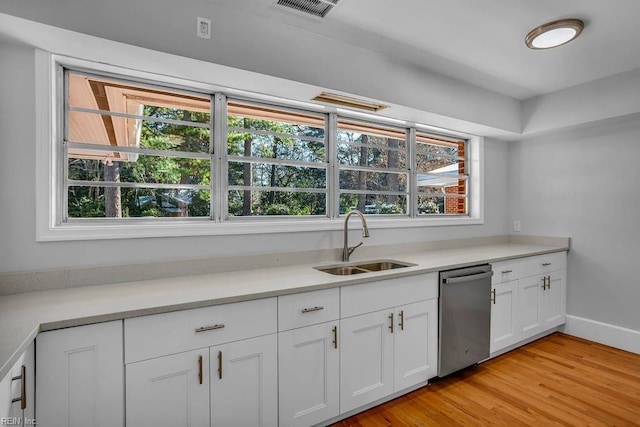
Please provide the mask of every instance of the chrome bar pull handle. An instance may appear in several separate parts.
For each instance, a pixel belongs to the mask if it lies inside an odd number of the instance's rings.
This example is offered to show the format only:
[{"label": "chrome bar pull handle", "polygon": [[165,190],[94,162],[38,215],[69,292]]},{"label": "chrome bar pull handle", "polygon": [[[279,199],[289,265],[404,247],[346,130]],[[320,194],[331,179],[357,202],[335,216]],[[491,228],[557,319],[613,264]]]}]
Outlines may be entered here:
[{"label": "chrome bar pull handle", "polygon": [[542,278],[543,282],[542,289],[545,290],[546,290],[546,276],[545,276]]},{"label": "chrome bar pull handle", "polygon": [[492,295],[491,300],[494,305],[496,304],[496,289],[492,289],[491,293]]},{"label": "chrome bar pull handle", "polygon": [[501,273],[504,274],[512,273],[514,271],[512,270],[502,270]]},{"label": "chrome bar pull handle", "polygon": [[339,348],[338,347],[338,333],[337,326],[335,326],[332,328],[333,336],[333,344],[335,349]]},{"label": "chrome bar pull handle", "polygon": [[222,351],[219,351],[218,356],[218,373],[219,379],[222,379],[223,377],[223,369],[222,364],[223,366],[223,360]]},{"label": "chrome bar pull handle", "polygon": [[551,287],[551,277],[549,276],[547,276],[547,289],[550,289]]},{"label": "chrome bar pull handle", "polygon": [[552,265],[552,263],[550,262],[546,262],[548,263],[542,263],[542,266],[546,267]]},{"label": "chrome bar pull handle", "polygon": [[303,314],[304,313],[308,313],[322,310],[325,308],[322,306],[316,306],[309,308],[305,308],[301,310]]},{"label": "chrome bar pull handle", "polygon": [[21,369],[21,375],[12,377],[11,381],[21,380],[21,396],[17,398],[12,399],[11,403],[20,402],[21,410],[24,410],[26,407],[26,366],[22,364]]},{"label": "chrome bar pull handle", "polygon": [[225,328],[225,325],[223,324],[216,324],[214,325],[202,327],[195,329],[195,332],[198,333]]},{"label": "chrome bar pull handle", "polygon": [[203,357],[200,355],[198,358],[198,370],[199,368],[198,376],[199,384],[202,385],[203,383]]},{"label": "chrome bar pull handle", "polygon": [[391,333],[394,333],[394,315],[395,314],[391,313],[388,318],[390,319],[390,324],[389,328]]},{"label": "chrome bar pull handle", "polygon": [[403,331],[404,329],[404,312],[402,309],[399,314],[399,319],[400,317],[399,324],[400,330]]}]

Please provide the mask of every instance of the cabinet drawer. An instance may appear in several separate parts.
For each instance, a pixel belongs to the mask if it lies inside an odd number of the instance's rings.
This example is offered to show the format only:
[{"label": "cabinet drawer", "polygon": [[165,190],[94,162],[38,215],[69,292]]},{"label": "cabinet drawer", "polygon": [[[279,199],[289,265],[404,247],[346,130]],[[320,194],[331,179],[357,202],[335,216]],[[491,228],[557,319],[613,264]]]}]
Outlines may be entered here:
[{"label": "cabinet drawer", "polygon": [[548,254],[535,256],[521,259],[520,262],[520,277],[526,277],[540,274],[544,274],[548,272],[566,269],[566,252],[557,252]]},{"label": "cabinet drawer", "polygon": [[146,316],[125,320],[125,363],[129,363],[152,358],[191,350],[277,332],[277,305],[276,298],[256,300]]},{"label": "cabinet drawer", "polygon": [[339,288],[334,288],[282,296],[278,297],[278,330],[283,331],[292,329],[321,323],[338,319],[339,317]]},{"label": "cabinet drawer", "polygon": [[438,297],[438,272],[418,275],[403,277],[350,286],[341,287],[341,319],[357,315]]},{"label": "cabinet drawer", "polygon": [[520,278],[519,260],[508,260],[506,261],[492,263],[493,276],[492,277],[492,284],[507,282],[513,280]]}]

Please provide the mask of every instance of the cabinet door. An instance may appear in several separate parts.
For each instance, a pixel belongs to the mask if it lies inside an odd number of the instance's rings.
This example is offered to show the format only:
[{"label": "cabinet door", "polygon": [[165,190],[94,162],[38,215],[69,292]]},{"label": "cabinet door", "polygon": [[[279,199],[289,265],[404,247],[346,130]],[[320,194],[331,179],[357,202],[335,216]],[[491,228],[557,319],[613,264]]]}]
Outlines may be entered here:
[{"label": "cabinet door", "polygon": [[541,308],[542,312],[541,317],[543,329],[547,329],[555,327],[565,323],[566,313],[566,293],[565,289],[566,283],[566,270],[556,271],[546,275],[548,277],[547,282],[547,288],[541,292]]},{"label": "cabinet door", "polygon": [[492,353],[515,343],[520,339],[518,320],[517,316],[518,298],[518,280],[497,284],[492,286],[491,327],[491,341],[490,352]]},{"label": "cabinet door", "polygon": [[393,345],[393,335],[390,330],[391,319],[394,315],[394,309],[388,309],[340,320],[340,340],[341,370],[340,377],[340,408],[341,414],[386,396],[393,392],[393,358],[394,354]]},{"label": "cabinet door", "polygon": [[177,426],[199,427],[209,426],[209,378],[208,374],[209,356],[209,349],[206,348],[129,364],[126,367],[126,417],[127,425],[136,427]]},{"label": "cabinet door", "polygon": [[397,322],[394,332],[394,391],[399,391],[429,379],[437,375],[438,315],[438,308],[437,299],[432,299],[399,307],[395,310]]},{"label": "cabinet door", "polygon": [[277,426],[278,421],[277,412],[278,399],[277,378],[277,334],[273,334],[264,336],[230,343],[210,348],[211,384],[211,423],[212,427],[243,426]]},{"label": "cabinet door", "polygon": [[33,342],[14,364],[5,377],[0,382],[0,424],[18,426],[33,425],[34,413],[34,385],[35,363],[34,344]]},{"label": "cabinet door", "polygon": [[109,322],[45,332],[37,336],[36,343],[36,362],[37,370],[36,383],[37,417],[38,425],[53,427],[59,426],[108,427],[122,426],[124,422],[124,393],[123,328],[122,321]]},{"label": "cabinet door", "polygon": [[520,339],[525,339],[534,335],[542,331],[542,318],[541,307],[544,277],[541,275],[524,278],[519,280],[518,299],[519,329]]},{"label": "cabinet door", "polygon": [[279,389],[279,426],[306,426],[313,425],[334,417],[339,414],[339,353],[337,337],[338,329],[338,322],[329,322],[318,325],[278,333]]}]

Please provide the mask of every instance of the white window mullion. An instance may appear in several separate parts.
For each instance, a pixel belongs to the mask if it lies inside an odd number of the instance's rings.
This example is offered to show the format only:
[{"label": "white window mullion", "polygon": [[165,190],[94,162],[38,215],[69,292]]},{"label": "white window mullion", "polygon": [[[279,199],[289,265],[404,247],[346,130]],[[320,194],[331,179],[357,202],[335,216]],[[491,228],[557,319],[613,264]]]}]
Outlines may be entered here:
[{"label": "white window mullion", "polygon": [[329,170],[327,175],[328,201],[327,211],[329,218],[335,219],[339,217],[339,199],[340,195],[339,190],[339,177],[337,141],[337,113],[328,113],[326,137],[327,141],[327,158],[329,165]]},{"label": "white window mullion", "polygon": [[407,131],[407,140],[406,144],[407,148],[407,164],[409,168],[408,197],[407,206],[408,214],[411,218],[415,218],[417,215],[417,165],[416,154],[417,150],[416,137],[416,128],[409,128]]},{"label": "white window mullion", "polygon": [[213,147],[211,179],[212,183],[212,191],[211,198],[213,218],[217,222],[223,222],[227,217],[228,208],[227,207],[228,200],[227,195],[227,173],[228,169],[227,158],[227,103],[226,96],[217,92],[214,96],[212,117],[213,133]]},{"label": "white window mullion", "polygon": [[61,222],[65,223],[68,222],[68,149],[67,143],[69,132],[68,120],[67,120],[69,109],[69,89],[67,73],[60,65],[58,75],[59,83],[63,89],[61,94],[62,98],[59,102],[59,113],[57,119],[61,124],[58,128],[62,134],[55,141],[63,141],[58,151],[60,157],[57,160],[62,163],[62,167],[58,170],[60,174],[59,179],[60,184],[58,188],[61,194],[58,198],[61,204],[58,210],[60,214]]}]

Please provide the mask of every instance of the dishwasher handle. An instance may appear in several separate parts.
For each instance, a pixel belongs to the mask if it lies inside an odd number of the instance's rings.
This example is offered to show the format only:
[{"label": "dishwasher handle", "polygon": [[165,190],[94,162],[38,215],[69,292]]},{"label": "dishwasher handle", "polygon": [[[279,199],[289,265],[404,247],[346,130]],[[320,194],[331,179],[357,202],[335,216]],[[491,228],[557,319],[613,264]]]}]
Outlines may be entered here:
[{"label": "dishwasher handle", "polygon": [[493,276],[493,271],[488,271],[478,274],[474,274],[456,277],[446,278],[442,279],[444,284],[456,284],[468,282],[486,278]]}]

